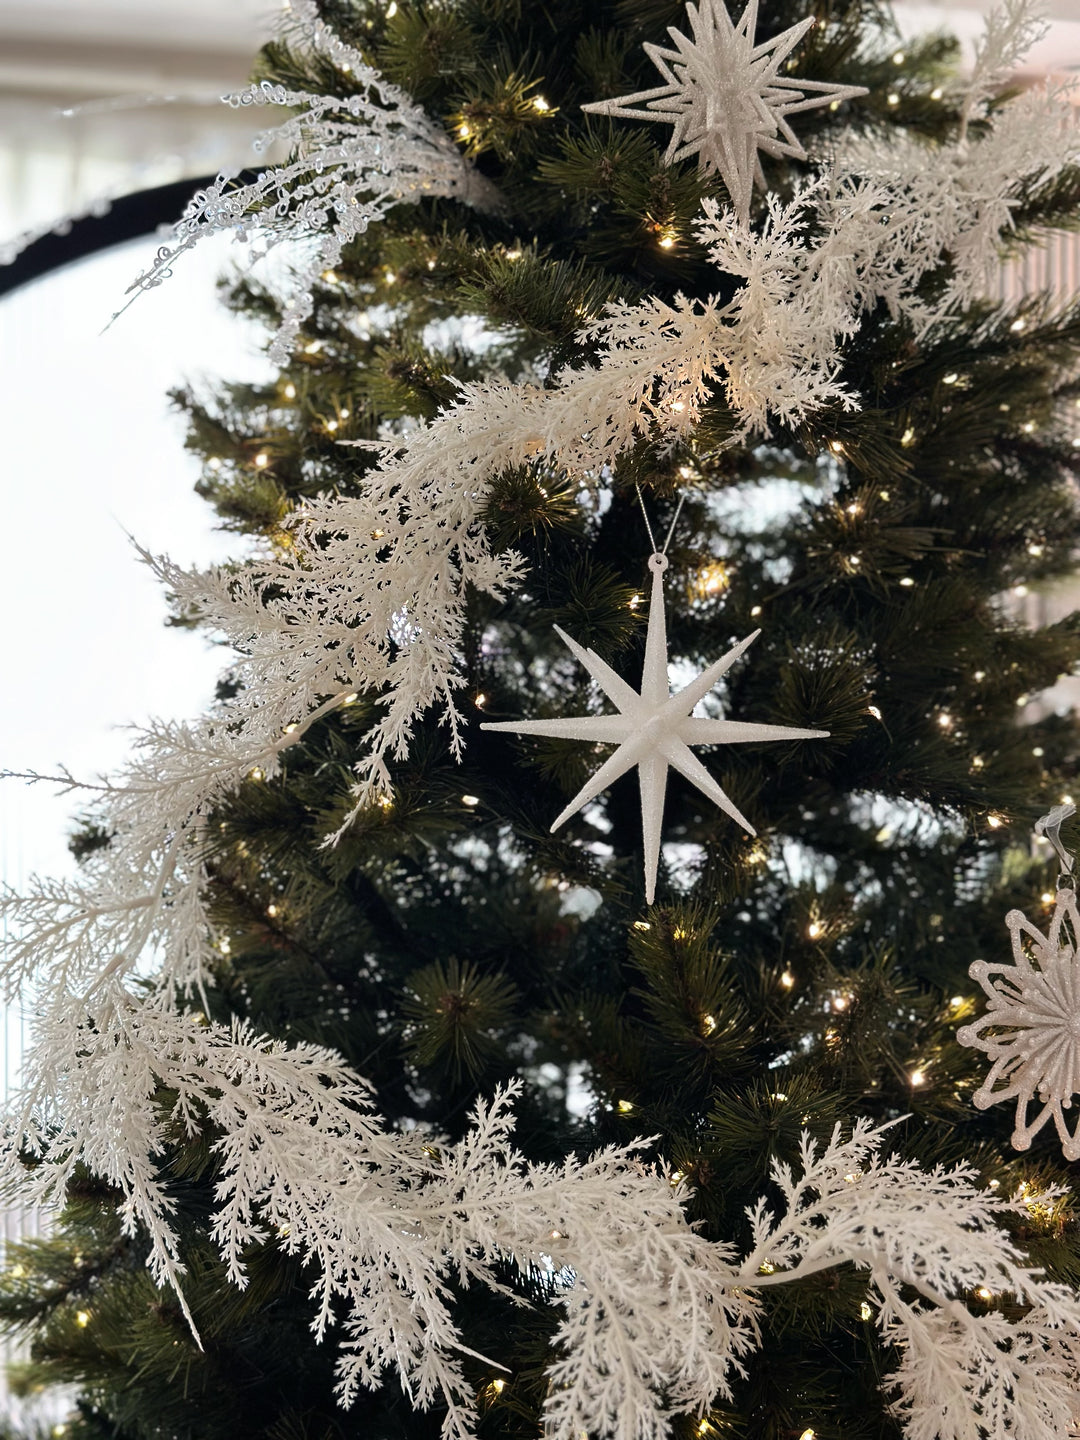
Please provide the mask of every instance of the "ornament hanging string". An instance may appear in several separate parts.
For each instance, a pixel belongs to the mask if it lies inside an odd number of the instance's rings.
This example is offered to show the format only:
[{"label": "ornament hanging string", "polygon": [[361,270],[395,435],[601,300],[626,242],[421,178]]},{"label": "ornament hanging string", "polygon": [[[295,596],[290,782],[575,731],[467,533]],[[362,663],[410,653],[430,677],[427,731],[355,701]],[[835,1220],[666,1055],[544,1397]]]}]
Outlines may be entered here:
[{"label": "ornament hanging string", "polygon": [[1065,849],[1060,838],[1061,825],[1076,813],[1076,805],[1071,802],[1065,802],[1054,807],[1045,815],[1035,822],[1034,828],[1037,835],[1046,839],[1053,848],[1062,866],[1057,881],[1057,888],[1076,888],[1076,877],[1074,872],[1075,856]]},{"label": "ornament hanging string", "polygon": [[661,555],[665,557],[685,500],[685,494],[681,494],[667,532],[662,549],[657,546],[654,534],[645,505],[640,485],[635,481],[635,488],[643,516],[653,555]]}]

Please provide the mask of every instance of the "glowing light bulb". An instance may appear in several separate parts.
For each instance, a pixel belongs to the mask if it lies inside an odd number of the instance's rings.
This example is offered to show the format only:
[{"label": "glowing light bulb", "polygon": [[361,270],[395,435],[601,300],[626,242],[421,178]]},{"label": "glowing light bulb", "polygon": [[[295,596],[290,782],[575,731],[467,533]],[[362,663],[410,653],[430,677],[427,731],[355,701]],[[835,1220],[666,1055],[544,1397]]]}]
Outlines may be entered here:
[{"label": "glowing light bulb", "polygon": [[279,912],[278,907],[272,903],[267,906],[266,914],[272,918],[277,916]]},{"label": "glowing light bulb", "polygon": [[925,1083],[925,1077],[924,1072],[920,1069],[915,1069],[909,1077],[909,1083],[914,1087],[919,1087]]},{"label": "glowing light bulb", "polygon": [[909,447],[914,444],[916,437],[916,433],[914,429],[909,426],[904,431],[901,437],[901,445],[905,447]]},{"label": "glowing light bulb", "polygon": [[751,608],[750,613],[751,617],[755,618],[761,615],[762,611],[762,607],[760,605],[756,605]]},{"label": "glowing light bulb", "polygon": [[462,794],[461,799],[463,804],[470,808],[474,808],[480,804],[480,798],[474,795],[468,794]]},{"label": "glowing light bulb", "polygon": [[533,105],[534,109],[541,113],[547,113],[551,108],[549,103],[542,95],[538,95],[533,98]]},{"label": "glowing light bulb", "polygon": [[888,96],[888,104],[891,106],[897,106],[900,102],[900,98],[899,94],[895,92],[891,92]]},{"label": "glowing light bulb", "polygon": [[254,463],[257,468],[266,468],[269,463],[269,456],[266,452],[262,451],[255,455],[254,459]]},{"label": "glowing light bulb", "polygon": [[84,1328],[88,1326],[91,1319],[91,1315],[89,1311],[80,1309],[76,1314],[76,1323],[80,1328]]},{"label": "glowing light bulb", "polygon": [[956,384],[959,378],[958,372],[949,372],[943,376],[943,383],[950,386]]},{"label": "glowing light bulb", "polygon": [[985,762],[983,757],[977,755],[972,758],[972,767],[975,769],[979,769],[984,768]]},{"label": "glowing light bulb", "polygon": [[872,1311],[870,1305],[865,1301],[860,1304],[860,1318],[864,1321],[869,1321],[872,1317]]},{"label": "glowing light bulb", "polygon": [[717,1022],[715,1018],[712,1014],[704,1014],[701,1022],[703,1034],[707,1036],[713,1033],[717,1027]]},{"label": "glowing light bulb", "polygon": [[477,708],[483,708],[487,702],[487,697],[485,693],[479,692],[474,699],[474,703]]},{"label": "glowing light bulb", "polygon": [[873,705],[867,706],[867,713],[880,722],[882,719],[882,713],[878,706]]},{"label": "glowing light bulb", "polygon": [[987,820],[988,826],[992,829],[996,829],[1001,827],[1003,823],[1002,817],[999,814],[993,813],[987,816]]},{"label": "glowing light bulb", "polygon": [[623,1099],[617,1102],[617,1109],[620,1114],[629,1114],[633,1112],[635,1108],[633,1102]]},{"label": "glowing light bulb", "polygon": [[938,101],[942,99],[944,92],[942,87],[935,87],[930,93],[930,98],[935,101]]},{"label": "glowing light bulb", "polygon": [[993,1293],[987,1286],[979,1286],[975,1293],[982,1301],[989,1301],[993,1299]]},{"label": "glowing light bulb", "polygon": [[899,66],[904,64],[906,57],[903,51],[897,51],[892,55],[892,60],[895,65]]},{"label": "glowing light bulb", "polygon": [[789,989],[795,985],[795,978],[790,971],[786,970],[780,975],[780,982],[783,987]]},{"label": "glowing light bulb", "polygon": [[818,920],[812,920],[807,928],[807,933],[810,939],[815,940],[819,938],[825,932],[825,927],[823,923]]},{"label": "glowing light bulb", "polygon": [[285,398],[291,400],[296,398],[297,392],[296,387],[292,382],[288,382],[284,387],[283,392]]},{"label": "glowing light bulb", "polygon": [[391,0],[386,13],[386,18],[390,19],[394,18],[398,11],[398,5],[397,0]]}]

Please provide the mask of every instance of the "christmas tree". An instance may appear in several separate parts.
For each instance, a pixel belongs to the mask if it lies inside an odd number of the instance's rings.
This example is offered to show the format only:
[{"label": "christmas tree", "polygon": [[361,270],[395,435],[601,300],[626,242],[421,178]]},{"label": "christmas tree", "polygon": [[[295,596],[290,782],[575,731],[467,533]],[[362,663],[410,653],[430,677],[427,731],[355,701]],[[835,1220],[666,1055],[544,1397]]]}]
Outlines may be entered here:
[{"label": "christmas tree", "polygon": [[200,191],[143,285],[155,284],[204,233],[232,227],[288,259],[282,274],[233,287],[235,309],[264,319],[281,375],[273,385],[180,393],[207,500],[239,537],[236,565],[198,574],[146,554],[174,600],[176,621],[224,635],[236,652],[209,716],[147,727],[126,770],[91,791],[75,844],[82,876],[7,896],[6,987],[35,1017],[24,1092],[7,1121],[8,1193],[59,1208],[50,1235],[8,1251],[0,1320],[31,1344],[21,1386],[75,1385],[71,1437],[310,1440],[349,1436],[745,1437],[749,1440],[1061,1440],[1080,1411],[1080,1255],[1068,1107],[1080,1082],[1070,807],[1079,753],[1074,718],[1026,708],[1080,657],[1076,617],[1031,629],[1011,618],[1009,593],[1070,573],[1076,546],[1080,307],[1047,296],[995,301],[1001,261],[1080,216],[1080,140],[1064,95],[1005,86],[1039,25],[1018,2],[991,17],[973,69],[961,74],[949,40],[901,44],[881,5],[640,1],[293,0],[289,24],[238,101],[286,118],[269,132],[289,158]]}]

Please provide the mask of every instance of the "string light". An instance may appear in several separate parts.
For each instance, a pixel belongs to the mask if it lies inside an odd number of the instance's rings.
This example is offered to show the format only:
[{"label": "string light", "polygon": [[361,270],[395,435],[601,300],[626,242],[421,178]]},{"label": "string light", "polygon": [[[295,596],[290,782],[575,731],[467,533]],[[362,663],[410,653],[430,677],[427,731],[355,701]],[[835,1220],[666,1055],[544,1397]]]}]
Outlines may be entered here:
[{"label": "string light", "polygon": [[987,1286],[979,1286],[975,1293],[982,1301],[989,1301],[993,1299],[993,1293]]},{"label": "string light", "polygon": [[864,1321],[869,1321],[872,1317],[872,1310],[869,1304],[865,1301],[860,1304],[860,1318]]},{"label": "string light", "polygon": [[221,937],[218,943],[218,949],[222,955],[227,956],[231,953],[231,944],[228,937]]},{"label": "string light", "polygon": [[811,940],[817,940],[825,931],[825,925],[820,921],[815,919],[810,922],[807,928],[807,934]]},{"label": "string light", "polygon": [[938,101],[942,99],[944,92],[942,87],[935,87],[930,93],[930,98],[935,101]]},{"label": "string light", "polygon": [[284,387],[283,393],[286,399],[291,400],[296,398],[297,392],[295,384],[288,382]]},{"label": "string light", "polygon": [[901,445],[907,448],[914,444],[916,437],[916,433],[914,429],[909,426],[904,431],[901,437]]},{"label": "string light", "polygon": [[789,989],[795,985],[795,978],[789,970],[785,970],[780,977],[780,982],[783,987]]},{"label": "string light", "polygon": [[956,384],[959,378],[958,372],[949,372],[943,376],[943,383],[950,386]]},{"label": "string light", "polygon": [[720,593],[729,586],[729,575],[726,567],[721,561],[712,561],[700,570],[696,578],[696,588],[699,598],[707,598]]},{"label": "string light", "polygon": [[267,908],[266,912],[269,917],[274,918],[279,914],[279,910],[276,904],[271,903]]},{"label": "string light", "polygon": [[899,66],[904,64],[906,57],[903,51],[897,51],[892,55],[892,60],[895,65]]},{"label": "string light", "polygon": [[897,106],[900,102],[900,98],[899,94],[895,92],[891,92],[888,96],[888,104],[891,106]]},{"label": "string light", "polygon": [[549,103],[541,94],[534,97],[532,102],[534,109],[541,113],[547,113],[551,108]]},{"label": "string light", "polygon": [[762,607],[760,605],[756,605],[751,608],[750,613],[751,617],[755,618],[761,615],[762,611]]},{"label": "string light", "polygon": [[255,455],[254,459],[254,463],[257,468],[266,468],[269,463],[269,456],[264,450]]},{"label": "string light", "polygon": [[247,779],[255,781],[260,781],[265,778],[264,771],[259,767],[253,767],[248,773]]},{"label": "string light", "polygon": [[470,808],[474,808],[479,805],[480,801],[479,797],[469,794],[462,794],[461,799],[463,804]]},{"label": "string light", "polygon": [[982,682],[986,676],[986,672],[982,670],[978,670],[974,672],[973,677],[977,682]]},{"label": "string light", "polygon": [[322,348],[322,341],[315,339],[303,347],[304,353],[311,355],[319,353]]},{"label": "string light", "polygon": [[1003,823],[1003,819],[999,814],[991,813],[987,818],[987,823],[991,829],[996,829],[1001,827]]},{"label": "string light", "polygon": [[910,588],[915,585],[915,581],[912,577],[906,576],[900,579],[899,583],[902,588]]},{"label": "string light", "polygon": [[475,706],[482,709],[487,704],[487,697],[485,693],[481,692],[476,695],[474,702]]},{"label": "string light", "polygon": [[952,728],[953,719],[950,713],[944,711],[939,713],[937,718],[939,726],[943,729],[947,730]]},{"label": "string light", "polygon": [[510,261],[516,261],[522,259],[522,251],[516,248],[506,252],[505,258]]},{"label": "string light", "polygon": [[909,1082],[912,1087],[919,1087],[925,1083],[925,1073],[920,1069],[916,1069],[909,1075]]},{"label": "string light", "polygon": [[350,706],[357,703],[359,697],[356,692],[351,692],[343,697],[341,704],[343,706]]},{"label": "string light", "polygon": [[662,228],[658,241],[659,247],[667,250],[673,248],[677,242],[678,234],[676,230],[670,226]]},{"label": "string light", "polygon": [[80,1328],[84,1328],[89,1325],[91,1318],[91,1313],[86,1310],[79,1310],[76,1314],[76,1323]]},{"label": "string light", "polygon": [[702,1031],[705,1036],[711,1035],[717,1029],[717,1022],[715,1018],[712,1014],[705,1014],[702,1018],[701,1023]]},{"label": "string light", "polygon": [[1045,752],[1044,747],[1040,746],[1037,746],[1032,748],[1032,755],[1038,758],[1044,757]]},{"label": "string light", "polygon": [[635,1108],[634,1103],[628,1100],[622,1099],[617,1102],[617,1109],[619,1113],[624,1115],[633,1113]]},{"label": "string light", "polygon": [[1023,331],[1026,323],[1023,318],[1019,318],[1010,324],[1010,330],[1015,333],[1019,333]]},{"label": "string light", "polygon": [[387,811],[393,808],[393,798],[389,795],[384,793],[379,795],[377,803],[382,810]]},{"label": "string light", "polygon": [[891,497],[890,492],[885,489],[879,490],[879,496],[883,501],[888,502]]},{"label": "string light", "polygon": [[636,609],[640,603],[641,599],[640,595],[636,594],[631,597],[628,603],[628,607],[632,610]]},{"label": "string light", "polygon": [[647,932],[651,930],[651,923],[640,920],[633,922],[633,928],[641,932]]},{"label": "string light", "polygon": [[398,5],[397,0],[391,0],[386,13],[386,18],[390,19],[394,18],[398,11]]}]

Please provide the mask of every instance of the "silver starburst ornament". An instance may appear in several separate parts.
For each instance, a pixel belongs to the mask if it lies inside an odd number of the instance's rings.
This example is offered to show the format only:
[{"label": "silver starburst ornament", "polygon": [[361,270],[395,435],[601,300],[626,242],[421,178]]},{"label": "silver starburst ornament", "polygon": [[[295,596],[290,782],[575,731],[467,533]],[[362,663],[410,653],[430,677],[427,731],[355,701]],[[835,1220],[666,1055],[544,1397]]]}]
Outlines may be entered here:
[{"label": "silver starburst ornament", "polygon": [[779,76],[781,64],[815,21],[810,16],[772,39],[756,45],[757,0],[750,0],[738,24],[734,25],[722,0],[702,0],[701,6],[686,4],[692,39],[669,26],[673,50],[647,43],[643,47],[664,78],[664,85],[617,99],[581,106],[585,112],[630,119],[659,120],[675,127],[664,159],[670,164],[697,154],[700,172],[721,174],[736,213],[744,222],[748,217],[754,176],[763,184],[758,152],[804,159],[808,157],[788,122],[789,115],[868,93],[864,88]]},{"label": "silver starburst ornament", "polygon": [[676,694],[670,692],[663,583],[668,560],[661,552],[651,555],[652,590],[640,693],[620,677],[594,651],[583,648],[557,626],[556,632],[617,708],[618,714],[482,724],[481,729],[613,744],[618,747],[551,824],[552,833],[631,768],[638,767],[642,809],[647,903],[654,901],[668,769],[674,768],[752,835],[757,832],[690,749],[694,746],[827,737],[829,732],[692,716],[691,712],[761,632],[752,632]]},{"label": "silver starburst ornament", "polygon": [[1035,826],[1053,844],[1063,862],[1051,922],[1045,934],[1018,909],[1005,916],[1012,940],[1013,963],[992,964],[979,960],[970,966],[969,973],[982,987],[988,999],[987,1013],[957,1031],[958,1043],[982,1050],[993,1063],[986,1079],[971,1099],[980,1110],[1002,1101],[1016,1101],[1015,1126],[1011,1141],[1016,1150],[1029,1150],[1033,1138],[1052,1118],[1067,1160],[1080,1159],[1080,1114],[1071,1130],[1064,1112],[1072,1107],[1074,1094],[1080,1093],[1080,961],[1077,956],[1080,927],[1072,856],[1063,849],[1057,836],[1061,822],[1076,810],[1071,804],[1056,807]]}]

